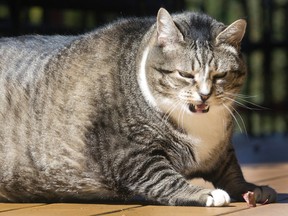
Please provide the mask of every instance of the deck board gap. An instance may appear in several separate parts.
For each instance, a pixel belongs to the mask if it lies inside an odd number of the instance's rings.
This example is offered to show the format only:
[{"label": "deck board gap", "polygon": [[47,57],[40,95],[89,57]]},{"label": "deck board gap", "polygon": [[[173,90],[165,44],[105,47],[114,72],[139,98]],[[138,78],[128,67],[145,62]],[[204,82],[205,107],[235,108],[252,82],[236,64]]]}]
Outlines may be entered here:
[{"label": "deck board gap", "polygon": [[48,205],[51,205],[47,203],[44,204],[43,204],[32,206],[22,207],[10,209],[4,210],[0,210],[0,214],[3,213],[15,211],[25,209],[34,208],[42,206],[40,207]]},{"label": "deck board gap", "polygon": [[118,210],[111,211],[97,214],[91,215],[89,216],[102,216],[111,214],[121,212],[123,212],[127,210],[135,209],[145,207],[145,205],[140,205],[142,206],[135,206],[131,207]]}]

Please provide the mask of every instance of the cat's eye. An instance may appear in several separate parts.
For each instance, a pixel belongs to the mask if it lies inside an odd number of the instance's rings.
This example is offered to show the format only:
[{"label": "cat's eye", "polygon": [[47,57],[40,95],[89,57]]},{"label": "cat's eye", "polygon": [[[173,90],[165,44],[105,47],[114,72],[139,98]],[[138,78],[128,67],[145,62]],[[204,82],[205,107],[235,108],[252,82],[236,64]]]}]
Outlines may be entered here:
[{"label": "cat's eye", "polygon": [[223,72],[216,74],[212,77],[215,79],[219,79],[224,78],[227,74],[227,72]]},{"label": "cat's eye", "polygon": [[181,71],[178,71],[178,72],[180,76],[185,78],[194,79],[194,75],[190,73]]},{"label": "cat's eye", "polygon": [[168,74],[174,72],[172,71],[160,68],[153,68],[156,70],[161,73]]}]

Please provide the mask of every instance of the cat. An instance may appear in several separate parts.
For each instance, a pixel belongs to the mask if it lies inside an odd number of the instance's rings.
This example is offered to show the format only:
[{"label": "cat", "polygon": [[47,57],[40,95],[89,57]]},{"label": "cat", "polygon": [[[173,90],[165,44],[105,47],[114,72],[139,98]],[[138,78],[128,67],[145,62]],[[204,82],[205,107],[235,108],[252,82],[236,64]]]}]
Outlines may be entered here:
[{"label": "cat", "polygon": [[[233,125],[234,101],[242,86],[246,75],[246,68],[240,50],[241,41],[245,32],[246,20],[240,19],[227,26],[205,14],[193,12],[185,12],[171,15],[162,7],[158,12],[157,18],[134,18],[122,19],[82,35],[74,36],[51,36],[29,35],[0,39],[0,202],[67,202],[74,201],[89,202],[127,200],[139,196],[146,200],[166,205],[224,206],[229,205],[231,199],[243,201],[242,194],[248,191],[254,191],[257,202],[276,202],[276,191],[268,186],[257,186],[245,181],[235,155],[231,140]],[[214,184],[215,189],[206,189],[189,183],[190,179],[199,177]]]}]

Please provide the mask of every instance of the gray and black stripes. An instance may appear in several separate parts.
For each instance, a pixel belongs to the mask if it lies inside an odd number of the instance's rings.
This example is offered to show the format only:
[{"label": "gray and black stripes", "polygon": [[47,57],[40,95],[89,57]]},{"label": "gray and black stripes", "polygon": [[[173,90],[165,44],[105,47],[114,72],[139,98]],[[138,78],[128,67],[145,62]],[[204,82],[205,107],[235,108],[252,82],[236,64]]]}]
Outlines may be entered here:
[{"label": "gray and black stripes", "polygon": [[206,41],[203,41],[197,40],[192,43],[192,49],[188,51],[191,52],[192,56],[191,58],[192,70],[193,71],[197,72],[202,69],[206,66],[212,68],[216,65],[213,65],[214,61],[214,54],[211,48],[210,42]]},{"label": "gray and black stripes", "polygon": [[[175,205],[176,201],[172,202],[173,198],[179,196],[179,193],[187,193],[185,196],[189,197],[192,193],[193,187],[189,185],[183,177],[179,173],[174,170],[172,166],[167,159],[165,153],[164,155],[159,151],[155,151],[158,153],[147,154],[151,157],[144,159],[146,154],[142,154],[145,152],[138,152],[137,156],[131,157],[129,154],[131,160],[126,162],[125,166],[120,166],[119,172],[121,184],[122,186],[126,186],[126,190],[128,190],[144,197],[148,197],[161,203],[166,202]],[[127,169],[132,171],[127,173]],[[188,188],[191,187],[191,190]]]}]

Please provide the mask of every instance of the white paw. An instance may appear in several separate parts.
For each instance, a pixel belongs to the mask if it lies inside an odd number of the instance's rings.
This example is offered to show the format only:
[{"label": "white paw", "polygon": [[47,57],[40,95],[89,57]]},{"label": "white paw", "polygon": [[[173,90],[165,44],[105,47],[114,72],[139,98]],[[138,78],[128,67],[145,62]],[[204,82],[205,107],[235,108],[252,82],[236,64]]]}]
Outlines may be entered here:
[{"label": "white paw", "polygon": [[221,206],[227,206],[230,202],[230,197],[226,191],[219,189],[217,189],[212,191],[210,196],[208,196],[206,203],[206,205],[207,207],[216,206],[216,207]]},{"label": "white paw", "polygon": [[255,196],[256,202],[261,203],[269,203],[276,202],[277,198],[277,194],[275,190],[267,186],[263,186],[255,188],[253,192],[254,192]]}]

